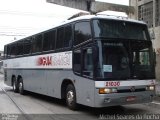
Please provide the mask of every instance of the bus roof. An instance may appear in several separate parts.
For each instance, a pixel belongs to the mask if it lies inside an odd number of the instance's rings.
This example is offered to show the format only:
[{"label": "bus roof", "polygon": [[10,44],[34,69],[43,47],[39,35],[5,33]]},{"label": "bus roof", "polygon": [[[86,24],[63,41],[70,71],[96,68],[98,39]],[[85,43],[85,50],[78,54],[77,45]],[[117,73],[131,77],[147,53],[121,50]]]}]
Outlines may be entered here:
[{"label": "bus roof", "polygon": [[[127,17],[117,16],[107,15],[103,15],[100,14],[96,15],[86,15],[74,18],[73,19],[64,21],[65,22],[61,25],[65,24],[76,21],[83,20],[99,19],[108,19],[113,20],[126,21],[136,23],[143,24],[147,24],[145,22],[132,19],[131,19]],[[59,26],[58,24],[57,27]]]},{"label": "bus roof", "polygon": [[[100,19],[106,19],[111,20],[124,21],[136,23],[141,24],[147,25],[146,24],[145,22],[132,19],[131,19],[127,17],[118,16],[106,15],[96,14],[98,15],[85,15],[78,17],[68,20],[66,20],[61,23],[57,25],[55,25],[48,29],[37,33],[31,35],[21,39],[20,40],[23,40],[23,39],[28,38],[33,36],[44,32],[55,28],[60,26],[64,26],[63,25],[78,21],[85,20]],[[17,41],[14,41],[8,44],[11,44],[15,42],[19,41],[19,40],[15,40]]]}]

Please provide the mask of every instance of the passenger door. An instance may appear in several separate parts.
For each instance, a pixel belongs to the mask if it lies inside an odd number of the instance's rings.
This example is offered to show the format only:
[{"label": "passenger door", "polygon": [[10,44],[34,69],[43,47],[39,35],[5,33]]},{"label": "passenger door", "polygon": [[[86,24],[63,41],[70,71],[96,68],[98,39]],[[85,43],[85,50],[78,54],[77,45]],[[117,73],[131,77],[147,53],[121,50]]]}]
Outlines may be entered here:
[{"label": "passenger door", "polygon": [[85,48],[81,48],[74,50],[73,54],[74,53],[73,57],[74,55],[73,62],[73,67],[74,73],[79,75],[85,77],[93,78],[93,52],[92,47],[83,47]]},{"label": "passenger door", "polygon": [[93,52],[91,47],[86,47],[88,48],[84,48],[82,53],[83,55],[82,59],[83,57],[82,61],[83,65],[82,66],[82,76],[89,77],[89,78],[93,78]]}]

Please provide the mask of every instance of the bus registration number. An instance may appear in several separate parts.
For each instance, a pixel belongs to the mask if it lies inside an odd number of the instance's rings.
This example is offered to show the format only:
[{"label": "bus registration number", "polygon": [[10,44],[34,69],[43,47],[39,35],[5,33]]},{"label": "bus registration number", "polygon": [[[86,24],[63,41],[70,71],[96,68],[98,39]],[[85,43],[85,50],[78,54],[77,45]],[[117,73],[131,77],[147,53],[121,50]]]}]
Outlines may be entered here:
[{"label": "bus registration number", "polygon": [[130,96],[126,98],[127,103],[128,102],[135,101],[136,97],[134,96]]},{"label": "bus registration number", "polygon": [[108,81],[110,82],[106,82],[106,86],[109,87],[113,87],[120,86],[120,82],[118,81]]}]

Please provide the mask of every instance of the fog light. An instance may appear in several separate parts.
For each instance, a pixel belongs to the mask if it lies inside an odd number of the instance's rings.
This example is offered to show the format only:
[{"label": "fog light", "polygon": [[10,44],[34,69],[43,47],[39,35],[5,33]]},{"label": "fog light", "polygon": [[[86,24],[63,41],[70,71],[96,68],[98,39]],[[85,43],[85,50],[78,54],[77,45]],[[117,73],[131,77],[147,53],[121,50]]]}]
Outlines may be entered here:
[{"label": "fog light", "polygon": [[149,89],[150,90],[152,91],[155,90],[155,86],[150,86]]},{"label": "fog light", "polygon": [[99,90],[99,94],[103,94],[116,93],[117,92],[117,88],[100,88]]},{"label": "fog light", "polygon": [[151,85],[153,86],[148,86],[147,85],[146,90],[150,91],[154,91],[155,90],[155,86]]}]

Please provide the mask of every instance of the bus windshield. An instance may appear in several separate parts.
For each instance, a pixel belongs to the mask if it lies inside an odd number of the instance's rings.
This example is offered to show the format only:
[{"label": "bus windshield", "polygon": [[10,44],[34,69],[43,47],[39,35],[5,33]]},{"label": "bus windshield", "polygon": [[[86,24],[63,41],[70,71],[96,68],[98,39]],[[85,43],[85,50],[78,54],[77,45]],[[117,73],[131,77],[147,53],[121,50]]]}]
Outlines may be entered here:
[{"label": "bus windshield", "polygon": [[103,51],[102,54],[103,64],[102,68],[103,70],[103,74],[105,78],[121,78],[123,79],[128,78],[130,73],[129,68],[128,56],[127,52],[122,43],[118,42],[110,42],[106,43],[107,42],[103,43],[102,50]]},{"label": "bus windshield", "polygon": [[[103,42],[102,40],[102,58],[99,58],[100,60],[101,67],[98,67],[97,77],[104,78],[107,80],[117,80],[136,79],[149,79],[154,78],[154,68],[153,64],[152,47],[151,41],[146,41],[122,40],[107,40],[109,41],[104,40]],[[98,68],[102,68],[100,69],[98,69]]]},{"label": "bus windshield", "polygon": [[146,25],[142,24],[134,23],[125,21],[121,21],[111,20],[97,19],[99,20],[93,20],[94,37],[103,38],[118,38],[129,39],[144,40],[148,40],[149,38],[148,30]]}]

